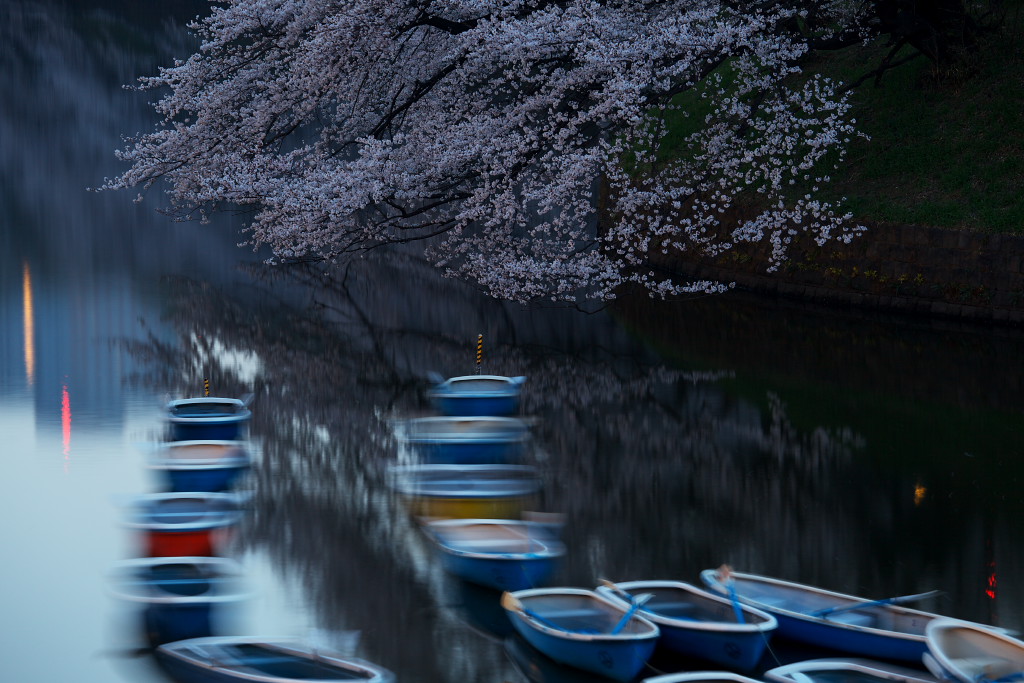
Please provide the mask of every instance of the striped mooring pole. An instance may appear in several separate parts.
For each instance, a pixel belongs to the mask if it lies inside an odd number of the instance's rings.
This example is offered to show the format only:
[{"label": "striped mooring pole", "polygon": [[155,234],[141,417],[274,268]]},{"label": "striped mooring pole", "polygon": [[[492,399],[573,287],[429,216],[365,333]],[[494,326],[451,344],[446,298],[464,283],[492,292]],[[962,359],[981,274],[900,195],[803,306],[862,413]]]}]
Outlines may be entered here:
[{"label": "striped mooring pole", "polygon": [[209,388],[209,380],[208,378],[204,378],[204,396],[209,397],[210,393]]},{"label": "striped mooring pole", "polygon": [[476,374],[481,374],[482,353],[483,343],[483,334],[478,334],[476,354]]}]

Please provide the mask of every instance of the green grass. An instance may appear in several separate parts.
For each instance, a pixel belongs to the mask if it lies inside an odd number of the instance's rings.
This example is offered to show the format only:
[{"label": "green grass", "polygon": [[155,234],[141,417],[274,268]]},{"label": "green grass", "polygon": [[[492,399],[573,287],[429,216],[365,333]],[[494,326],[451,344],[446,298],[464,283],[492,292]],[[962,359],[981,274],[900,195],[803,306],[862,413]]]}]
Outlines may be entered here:
[{"label": "green grass", "polygon": [[[822,195],[852,212],[856,220],[876,224],[915,224],[976,231],[1024,234],[1024,56],[1018,36],[1024,25],[1018,14],[1011,14],[1001,35],[988,36],[967,66],[939,74],[923,56],[885,73],[879,85],[870,79],[855,90],[851,100],[858,129],[870,138],[853,140],[846,160],[831,174],[832,182]],[[874,44],[814,55],[804,66],[807,73],[820,73],[849,84],[876,66],[890,49],[881,40]],[[676,101],[692,113],[690,118],[675,117],[670,123],[661,157],[686,152],[678,147],[708,110],[692,91],[679,96]]]},{"label": "green grass", "polygon": [[[855,91],[852,100],[859,129],[871,138],[854,142],[845,163],[834,174],[829,194],[833,199],[846,197],[845,205],[861,221],[880,223],[908,223],[989,232],[1024,232],[1024,74],[1024,60],[1013,26],[1008,26],[1002,35],[989,37],[967,68],[939,75],[923,56],[885,74],[878,85],[869,80]],[[877,64],[887,47],[874,44],[820,57],[807,68],[851,82],[866,64]]]}]

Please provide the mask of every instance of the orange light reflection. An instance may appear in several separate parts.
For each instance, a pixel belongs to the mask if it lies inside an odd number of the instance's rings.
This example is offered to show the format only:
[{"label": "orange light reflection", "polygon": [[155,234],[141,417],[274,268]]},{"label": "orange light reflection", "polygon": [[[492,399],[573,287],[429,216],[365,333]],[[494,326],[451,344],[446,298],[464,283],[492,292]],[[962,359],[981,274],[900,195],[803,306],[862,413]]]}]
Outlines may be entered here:
[{"label": "orange light reflection", "polygon": [[31,276],[28,264],[24,262],[23,267],[23,318],[24,340],[24,354],[27,382],[29,386],[34,385],[35,364],[34,341],[34,309]]},{"label": "orange light reflection", "polygon": [[71,422],[72,416],[70,402],[70,397],[67,385],[63,385],[62,400],[61,417],[63,441],[63,453],[65,457],[65,466],[67,466],[67,461],[69,461],[71,440]]}]

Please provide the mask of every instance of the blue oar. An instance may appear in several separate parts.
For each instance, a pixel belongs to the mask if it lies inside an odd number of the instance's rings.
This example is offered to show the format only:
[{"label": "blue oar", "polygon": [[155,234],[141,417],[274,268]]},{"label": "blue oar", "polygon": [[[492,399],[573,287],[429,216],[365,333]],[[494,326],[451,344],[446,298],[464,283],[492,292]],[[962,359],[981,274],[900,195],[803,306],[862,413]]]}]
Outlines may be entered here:
[{"label": "blue oar", "polygon": [[725,584],[730,598],[737,622],[744,625],[745,621],[744,614],[734,587],[734,579],[729,578],[726,584]]},{"label": "blue oar", "polygon": [[744,624],[745,620],[742,608],[738,597],[735,590],[735,582],[732,576],[732,569],[727,565],[722,565],[717,572],[717,577],[720,582],[726,589],[732,604],[737,623]]},{"label": "blue oar", "polygon": [[833,614],[854,610],[870,607],[886,605],[896,605],[908,602],[912,602],[924,599],[940,594],[943,591],[935,590],[923,593],[903,596],[899,596],[883,599],[863,601],[848,605],[825,608],[807,612],[807,616],[818,617],[826,617]]},{"label": "blue oar", "polygon": [[631,599],[631,606],[611,631],[611,635],[616,635],[623,629],[633,616],[636,611],[644,604],[654,596],[651,594],[643,594]]}]

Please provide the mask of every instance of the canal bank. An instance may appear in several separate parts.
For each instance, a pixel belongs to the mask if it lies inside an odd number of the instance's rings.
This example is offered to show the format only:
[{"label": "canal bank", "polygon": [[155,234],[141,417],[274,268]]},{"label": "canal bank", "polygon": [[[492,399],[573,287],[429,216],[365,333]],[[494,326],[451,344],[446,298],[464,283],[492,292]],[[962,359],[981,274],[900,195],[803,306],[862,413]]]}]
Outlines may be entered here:
[{"label": "canal bank", "polygon": [[819,303],[1018,326],[1024,325],[1024,236],[980,233],[912,225],[874,225],[847,245],[836,241],[821,247],[803,236],[791,246],[789,260],[773,273],[766,272],[770,244],[740,245],[712,260],[673,264],[673,269],[689,278],[735,282],[738,289]]}]

